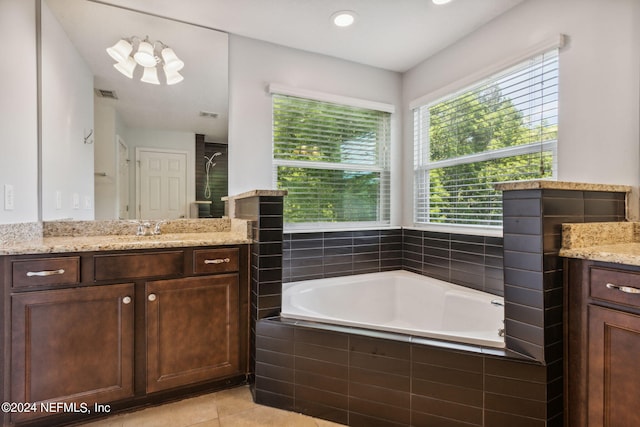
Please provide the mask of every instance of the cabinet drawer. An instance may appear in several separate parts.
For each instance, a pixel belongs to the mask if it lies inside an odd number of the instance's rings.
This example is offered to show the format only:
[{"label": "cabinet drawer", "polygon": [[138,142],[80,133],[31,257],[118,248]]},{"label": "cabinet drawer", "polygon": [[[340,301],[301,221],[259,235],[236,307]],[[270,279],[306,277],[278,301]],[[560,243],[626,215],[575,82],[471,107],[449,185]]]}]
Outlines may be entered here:
[{"label": "cabinet drawer", "polygon": [[590,271],[590,296],[596,299],[636,307],[640,307],[640,273],[603,268],[593,267]]},{"label": "cabinet drawer", "polygon": [[14,288],[18,287],[43,286],[52,285],[75,284],[80,282],[80,257],[59,257],[57,258],[44,258],[13,261],[12,266],[12,285]]},{"label": "cabinet drawer", "polygon": [[133,279],[137,278],[182,275],[184,271],[184,251],[171,251],[169,252],[164,252],[137,254],[126,254],[96,255],[94,259],[94,277],[96,281],[103,280]]},{"label": "cabinet drawer", "polygon": [[206,274],[238,271],[238,262],[239,252],[237,248],[225,248],[221,249],[194,250],[194,274]]}]

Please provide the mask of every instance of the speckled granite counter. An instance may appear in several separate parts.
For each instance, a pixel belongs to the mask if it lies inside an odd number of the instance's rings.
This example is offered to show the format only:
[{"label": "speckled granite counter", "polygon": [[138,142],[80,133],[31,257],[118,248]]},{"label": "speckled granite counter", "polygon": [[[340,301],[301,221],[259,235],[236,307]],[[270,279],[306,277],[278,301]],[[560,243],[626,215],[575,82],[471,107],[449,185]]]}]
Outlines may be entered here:
[{"label": "speckled granite counter", "polygon": [[605,223],[563,224],[562,233],[562,248],[559,255],[565,257],[624,264],[640,266],[640,222],[607,222]]},{"label": "speckled granite counter", "polygon": [[517,181],[500,183],[495,185],[495,189],[504,191],[511,190],[547,189],[562,190],[593,191],[623,192],[628,193],[632,191],[633,187],[625,185],[586,183],[573,182],[549,180],[531,180],[527,181]]},{"label": "speckled granite counter", "polygon": [[[15,231],[12,233],[6,232],[0,236],[4,236],[4,240],[0,240],[0,255],[13,255],[47,253],[82,252],[184,247],[227,245],[252,243],[249,221],[224,219],[182,220],[168,221],[162,225],[162,234],[155,236],[135,236],[138,221],[67,221],[47,222],[40,224],[41,236],[36,236],[32,231],[35,227],[19,226],[13,225],[7,228]],[[22,230],[29,231],[21,235]],[[154,221],[149,222],[154,225]]]}]

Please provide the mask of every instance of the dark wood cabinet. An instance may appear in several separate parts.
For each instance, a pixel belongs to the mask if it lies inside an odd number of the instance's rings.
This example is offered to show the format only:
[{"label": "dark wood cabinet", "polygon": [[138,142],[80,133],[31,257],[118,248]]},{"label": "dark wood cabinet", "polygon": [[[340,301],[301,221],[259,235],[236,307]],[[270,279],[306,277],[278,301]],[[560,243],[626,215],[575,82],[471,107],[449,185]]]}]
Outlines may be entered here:
[{"label": "dark wood cabinet", "polygon": [[231,375],[240,372],[239,343],[239,331],[238,274],[224,274],[223,275],[171,280],[154,281],[146,283],[147,392],[153,392],[193,383]]},{"label": "dark wood cabinet", "polygon": [[640,390],[640,372],[636,363],[640,354],[640,268],[636,267],[599,263],[581,260],[568,260],[566,303],[565,383],[566,425],[573,427],[623,427],[640,425],[640,413],[637,409]]},{"label": "dark wood cabinet", "polygon": [[0,257],[0,275],[4,283],[0,306],[0,313],[5,326],[0,332],[4,350],[0,356],[1,401],[37,404],[44,402],[73,405],[81,411],[77,414],[69,413],[70,406],[61,406],[59,411],[0,414],[1,425],[53,426],[88,420],[82,405],[108,404],[113,412],[176,399],[183,395],[219,389],[246,382],[249,354],[249,245],[116,251],[84,253]]},{"label": "dark wood cabinet", "polygon": [[[104,403],[133,396],[134,284],[121,284],[105,286],[23,293],[11,296],[11,401],[34,403],[39,406],[41,402]],[[13,414],[13,421],[47,415],[41,411]]]},{"label": "dark wood cabinet", "polygon": [[610,427],[640,426],[640,414],[638,410],[640,386],[640,370],[636,364],[640,355],[640,316],[589,304],[588,344],[588,426]]}]

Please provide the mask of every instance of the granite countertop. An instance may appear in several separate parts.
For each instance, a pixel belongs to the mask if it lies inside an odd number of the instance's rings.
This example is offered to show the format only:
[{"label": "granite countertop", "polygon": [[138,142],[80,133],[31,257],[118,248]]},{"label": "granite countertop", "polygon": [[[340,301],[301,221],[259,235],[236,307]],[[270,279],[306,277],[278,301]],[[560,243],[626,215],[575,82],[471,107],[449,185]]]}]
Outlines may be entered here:
[{"label": "granite countertop", "polygon": [[[11,224],[0,224],[0,255],[12,255],[126,250],[247,244],[253,242],[251,221],[236,218],[232,217],[200,219],[181,219],[161,221],[161,235],[137,236],[136,232],[141,220],[107,220],[85,221],[65,220]],[[253,190],[223,199],[231,201],[256,196],[283,196],[287,194],[287,190]],[[149,222],[147,231],[155,229],[156,220],[141,222]]]},{"label": "granite countertop", "polygon": [[[30,231],[28,227],[9,227],[11,233],[5,230],[4,239],[0,239],[0,255],[11,255],[80,252],[129,250],[134,249],[147,249],[245,244],[252,242],[250,225],[248,221],[225,219],[193,220],[171,220],[162,225],[162,234],[149,236],[136,236],[138,221],[61,221],[36,224]],[[152,228],[155,223],[151,221]]]},{"label": "granite countertop", "polygon": [[591,191],[598,191],[619,192],[630,193],[634,187],[625,185],[602,184],[588,183],[573,182],[550,180],[530,180],[528,181],[516,181],[500,183],[495,185],[495,189],[504,191],[513,190],[549,189],[564,190]]},{"label": "granite countertop", "polygon": [[559,255],[565,257],[640,266],[640,222],[603,222],[597,223],[563,224],[562,233],[562,246]]},{"label": "granite countertop", "polygon": [[0,246],[0,255],[78,252],[107,251],[139,249],[209,246],[251,243],[251,239],[246,236],[236,232],[205,232],[203,233],[172,233],[155,236],[127,236],[123,235],[89,236],[44,237]]}]

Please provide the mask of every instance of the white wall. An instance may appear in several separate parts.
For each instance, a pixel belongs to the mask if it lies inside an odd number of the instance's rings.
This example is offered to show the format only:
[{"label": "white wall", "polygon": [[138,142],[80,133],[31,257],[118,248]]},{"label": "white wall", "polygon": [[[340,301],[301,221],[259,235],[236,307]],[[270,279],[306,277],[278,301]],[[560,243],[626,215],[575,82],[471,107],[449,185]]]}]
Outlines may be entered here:
[{"label": "white wall", "polygon": [[[94,220],[94,147],[92,143],[85,144],[84,139],[94,128],[93,81],[93,74],[45,3],[42,2],[42,112],[42,211],[43,220],[70,218],[81,220]],[[57,192],[61,197],[61,204],[57,204]],[[74,194],[78,199],[78,205],[74,206]],[[87,142],[94,141],[93,135]]]},{"label": "white wall", "polygon": [[[37,113],[36,32],[35,2],[22,0],[0,0],[0,39],[7,41],[3,45],[3,55],[7,59],[2,69],[0,85],[0,223],[6,224],[38,221],[37,146]],[[12,185],[14,189],[14,210],[4,210],[4,184]]]},{"label": "white wall", "polygon": [[[195,133],[190,132],[168,131],[147,129],[131,128],[124,128],[122,136],[129,148],[129,156],[132,161],[129,175],[130,177],[130,206],[136,206],[136,167],[135,156],[136,148],[154,148],[185,151],[187,152],[187,186],[186,199],[187,203],[186,212],[190,212],[189,207],[191,203],[195,201]],[[137,210],[132,210],[132,218],[133,214]]]},{"label": "white wall", "polygon": [[[393,104],[400,107],[401,79],[400,74],[325,56],[288,48],[230,34],[229,64],[229,194],[233,195],[255,189],[272,189],[272,111],[271,98],[266,89],[271,82],[299,88]],[[400,122],[395,114],[392,124],[392,171],[400,171]],[[394,224],[399,220],[400,192],[396,190],[392,205],[391,219]],[[399,173],[392,173],[392,187],[399,190],[401,181]]]},{"label": "white wall", "polygon": [[403,82],[404,124],[404,167],[403,221],[405,226],[413,224],[412,127],[408,106],[410,101],[472,74],[551,36],[561,33],[569,37],[567,46],[561,50],[560,59],[558,170],[558,179],[564,181],[621,184],[637,186],[640,182],[640,27],[640,1],[633,0],[528,0],[460,41],[405,73]]}]

